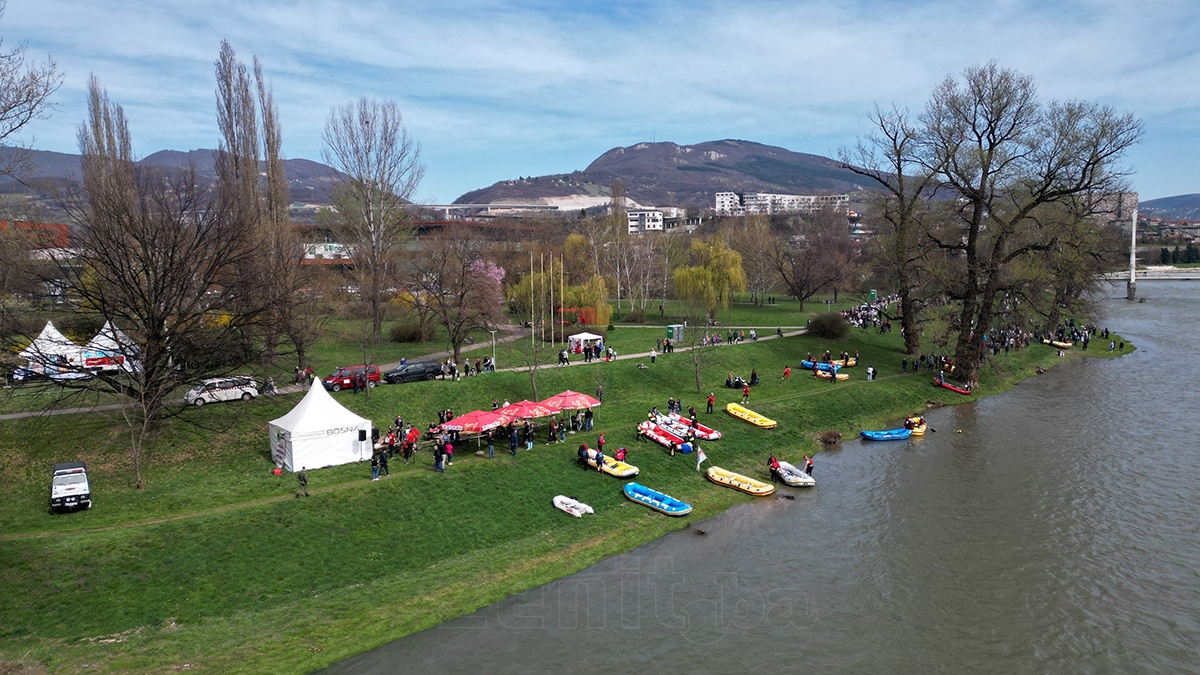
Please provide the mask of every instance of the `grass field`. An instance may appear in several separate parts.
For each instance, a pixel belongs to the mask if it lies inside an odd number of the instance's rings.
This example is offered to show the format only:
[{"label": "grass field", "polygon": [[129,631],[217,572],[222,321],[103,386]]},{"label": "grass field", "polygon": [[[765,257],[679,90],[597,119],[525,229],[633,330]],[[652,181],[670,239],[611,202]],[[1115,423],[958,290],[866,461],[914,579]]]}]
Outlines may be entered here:
[{"label": "grass field", "polygon": [[[703,411],[703,395],[695,391],[689,354],[676,352],[641,371],[633,360],[544,369],[537,374],[539,398],[568,388],[591,393],[601,381],[606,391],[593,434],[569,436],[564,445],[539,445],[513,458],[498,446],[495,461],[472,455],[473,443],[462,444],[446,474],[435,474],[427,449],[408,467],[393,459],[391,477],[370,483],[366,463],[310,471],[310,499],[294,499],[295,476],[272,476],[265,423],[291,409],[299,394],[205,407],[168,423],[149,454],[145,490],[134,490],[121,422],[113,416],[94,414],[0,422],[0,569],[0,660],[58,670],[175,670],[289,672],[312,670],[556,578],[751,498],[706,482],[692,455],[670,457],[660,447],[636,442],[634,428],[650,407],[677,396]],[[764,432],[719,413],[701,418],[726,436],[704,446],[712,464],[766,479],[764,460],[770,452],[793,462],[818,450],[817,433],[834,428],[850,438],[859,428],[883,426],[910,412],[971,399],[930,386],[928,374],[900,375],[900,336],[854,331],[845,344],[804,336],[717,348],[703,381],[717,394],[718,410],[741,393],[719,387],[729,370],[746,376],[755,367],[764,381],[753,390],[749,407],[778,420],[778,428]],[[493,399],[533,398],[527,373],[498,373],[479,377],[378,387],[368,396],[336,395],[349,408],[385,426],[397,413],[423,427],[443,407],[463,412],[488,407]],[[610,448],[629,446],[641,482],[693,503],[695,513],[687,520],[666,518],[623,499],[619,480],[576,467],[573,452],[582,439],[592,445],[603,430]],[[85,459],[93,476],[95,507],[88,512],[47,516],[48,468],[67,459]],[[1038,345],[1003,357],[987,369],[976,396],[1002,391],[1040,365],[1060,362],[1055,350]],[[860,350],[863,357],[847,383],[819,382],[795,367],[806,352]],[[572,519],[549,505],[554,494],[571,494],[594,506],[598,516]],[[867,364],[880,370],[880,381],[864,382]],[[778,379],[785,363],[794,366],[791,381]],[[624,332],[653,330],[617,327],[615,341]]]}]

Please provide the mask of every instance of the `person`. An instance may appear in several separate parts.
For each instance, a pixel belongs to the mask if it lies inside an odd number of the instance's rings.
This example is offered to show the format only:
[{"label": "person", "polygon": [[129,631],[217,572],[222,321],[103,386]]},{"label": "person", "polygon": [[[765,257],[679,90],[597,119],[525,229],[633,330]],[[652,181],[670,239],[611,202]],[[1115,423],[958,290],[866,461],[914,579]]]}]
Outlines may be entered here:
[{"label": "person", "polygon": [[[524,423],[523,430],[524,439],[527,450],[532,450],[534,443],[534,435],[532,425],[527,419]],[[514,450],[514,456],[516,454]]]},{"label": "person", "polygon": [[807,475],[811,477],[813,472],[813,460],[809,456],[805,455],[804,458],[804,464],[805,462],[804,470]]},{"label": "person", "polygon": [[785,365],[785,367],[782,378],[784,380],[790,380],[790,376],[791,372],[790,365]]},{"label": "person", "polygon": [[308,479],[305,467],[302,466],[301,470],[297,475],[299,488],[296,494],[296,498],[300,497],[302,492],[305,497],[310,496],[307,489],[308,483]]},{"label": "person", "polygon": [[756,369],[752,369],[750,380],[750,386],[755,386],[759,384],[759,380]]},{"label": "person", "polygon": [[651,349],[650,354],[650,361],[652,364],[655,363],[656,357],[656,351],[653,349]]},{"label": "person", "polygon": [[778,326],[777,331],[777,337],[782,338],[783,336],[782,328]]},{"label": "person", "polygon": [[596,470],[599,472],[603,471],[603,467],[605,466],[605,458],[602,451],[598,449],[596,452],[595,462],[596,464]]},{"label": "person", "polygon": [[873,381],[875,378],[875,371],[872,366],[868,366],[866,370],[867,376],[867,381]]},{"label": "person", "polygon": [[749,384],[744,384],[742,392],[742,397],[741,401],[743,404],[748,403],[749,398],[750,394],[750,388]]},{"label": "person", "polygon": [[565,442],[566,430],[567,426],[564,420],[563,421],[561,417],[557,418],[558,438],[558,442]]},{"label": "person", "polygon": [[773,483],[776,482],[779,477],[780,464],[774,454],[771,454],[768,460],[768,464]]},{"label": "person", "polygon": [[688,410],[689,418],[694,426],[696,422],[697,413],[694,407],[689,405]]},{"label": "person", "polygon": [[510,424],[509,431],[509,438],[510,454],[515,457],[517,455],[518,435],[515,425]]},{"label": "person", "polygon": [[1110,341],[1109,350],[1110,353],[1114,352],[1116,347],[1116,345],[1115,341]]},{"label": "person", "polygon": [[714,392],[710,392],[707,398],[707,413],[712,415],[715,401],[715,396]]},{"label": "person", "polygon": [[627,451],[625,447],[619,447],[615,454],[615,459],[618,461],[624,461],[627,455]]},{"label": "person", "polygon": [[603,389],[602,385],[597,385],[596,393],[596,397],[598,401],[602,402],[603,394]]},{"label": "person", "polygon": [[492,405],[492,411],[493,411],[497,410],[500,406],[499,405],[498,399],[494,399]]},{"label": "person", "polygon": [[673,457],[675,455],[676,447],[676,443],[672,441],[670,444],[669,449],[669,455]]},{"label": "person", "polygon": [[379,454],[378,452],[373,452],[370,462],[371,466],[371,481],[378,481],[380,473]]},{"label": "person", "polygon": [[434,471],[444,473],[444,465],[445,453],[443,444],[439,441],[434,444]]},{"label": "person", "polygon": [[938,378],[939,384],[944,384],[945,381],[944,376],[944,371],[939,370]]},{"label": "person", "polygon": [[577,453],[578,461],[581,467],[586,469],[588,466],[588,447],[585,441],[579,445]]},{"label": "person", "polygon": [[555,419],[552,417],[548,426],[548,430],[547,445],[551,444],[556,442],[557,438],[557,424]]},{"label": "person", "polygon": [[487,444],[488,452],[488,459],[494,459],[494,431],[490,429],[485,434]]},{"label": "person", "polygon": [[606,442],[603,431],[599,435],[597,442],[598,446],[598,451],[602,453]]},{"label": "person", "polygon": [[386,476],[390,476],[389,463],[389,456],[387,452],[382,451],[378,454],[380,455],[379,464],[379,470],[381,475]]},{"label": "person", "polygon": [[672,396],[668,400],[667,405],[668,411],[668,415],[675,413],[675,400]]},{"label": "person", "polygon": [[585,431],[590,431],[593,429],[594,419],[594,414],[591,408],[588,408],[584,413],[584,421]]},{"label": "person", "polygon": [[359,380],[356,374],[351,377],[352,383],[352,388],[353,394],[357,395],[359,392]]},{"label": "person", "polygon": [[914,420],[912,416],[908,414],[908,416],[904,423],[904,428],[910,430],[914,429],[916,425]]}]

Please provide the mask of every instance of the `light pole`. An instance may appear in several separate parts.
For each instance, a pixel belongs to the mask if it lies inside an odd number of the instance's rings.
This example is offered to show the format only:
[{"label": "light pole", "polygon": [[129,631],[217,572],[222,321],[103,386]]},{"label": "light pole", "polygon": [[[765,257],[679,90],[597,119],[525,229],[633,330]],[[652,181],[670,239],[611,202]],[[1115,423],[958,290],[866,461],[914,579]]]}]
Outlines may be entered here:
[{"label": "light pole", "polygon": [[490,330],[491,335],[492,347],[492,361],[491,365],[493,372],[496,366],[495,345],[495,330]]}]

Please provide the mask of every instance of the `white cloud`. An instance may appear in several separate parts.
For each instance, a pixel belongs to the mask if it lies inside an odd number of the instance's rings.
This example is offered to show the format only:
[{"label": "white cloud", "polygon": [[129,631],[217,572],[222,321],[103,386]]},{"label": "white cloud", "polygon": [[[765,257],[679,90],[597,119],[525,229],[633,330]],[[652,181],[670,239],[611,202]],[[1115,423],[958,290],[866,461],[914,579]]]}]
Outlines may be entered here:
[{"label": "white cloud", "polygon": [[445,200],[498,179],[576,169],[609,147],[650,139],[688,142],[733,137],[784,144],[791,149],[827,155],[866,130],[866,114],[874,103],[921,107],[930,88],[945,75],[991,59],[1035,76],[1044,97],[1097,99],[1146,118],[1148,142],[1133,154],[1150,195],[1200,190],[1193,178],[1158,169],[1197,155],[1200,135],[1189,112],[1200,107],[1200,54],[1193,46],[1200,8],[1183,0],[1141,3],[1104,0],[975,2],[966,0],[807,2],[574,2],[358,3],[333,0],[98,3],[68,0],[47,3],[11,0],[0,34],[29,43],[34,53],[52,53],[66,74],[59,113],[34,127],[41,148],[70,151],[84,111],[82,91],[88,72],[95,72],[129,113],[139,153],[214,145],[212,62],[223,37],[246,59],[257,53],[273,83],[282,114],[287,155],[319,158],[322,123],[330,106],[364,96],[398,99],[410,128],[425,146],[429,168],[424,191]]}]

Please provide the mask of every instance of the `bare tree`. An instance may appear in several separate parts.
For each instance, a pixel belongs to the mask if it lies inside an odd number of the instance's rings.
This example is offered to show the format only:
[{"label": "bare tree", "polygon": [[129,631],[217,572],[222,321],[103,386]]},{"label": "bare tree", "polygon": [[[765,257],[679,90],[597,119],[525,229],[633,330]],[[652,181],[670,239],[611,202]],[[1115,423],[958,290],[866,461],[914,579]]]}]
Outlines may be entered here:
[{"label": "bare tree", "polygon": [[855,269],[855,252],[850,238],[845,214],[829,210],[822,210],[811,214],[809,218],[796,220],[787,239],[779,241],[773,252],[773,264],[780,276],[789,295],[800,301],[800,307],[803,311],[804,302],[823,289],[831,289],[845,280]]},{"label": "bare tree", "polygon": [[761,305],[765,302],[765,296],[775,289],[779,281],[779,273],[775,266],[772,253],[776,246],[776,241],[771,232],[770,222],[766,216],[754,215],[745,219],[744,223],[726,225],[721,231],[721,235],[730,247],[741,255],[742,265],[746,279],[746,287],[754,304]]},{"label": "bare tree", "polygon": [[81,302],[117,325],[129,337],[118,346],[129,368],[96,373],[82,384],[117,393],[134,405],[121,408],[128,424],[136,485],[141,488],[144,445],[168,411],[169,398],[179,385],[239,368],[257,356],[247,350],[247,334],[256,330],[263,308],[250,306],[236,294],[238,272],[253,253],[254,232],[236,213],[236,197],[200,184],[194,170],[166,171],[135,164],[128,126],[121,106],[112,103],[93,75],[88,87],[89,119],[78,131],[83,173],[82,193],[65,204],[78,228],[74,259],[61,261]]},{"label": "bare tree", "polygon": [[397,277],[400,256],[413,235],[409,205],[412,197],[424,174],[419,145],[409,136],[396,101],[374,101],[364,97],[355,103],[331,109],[324,131],[324,161],[343,173],[343,180],[335,194],[336,205],[344,220],[343,231],[348,243],[353,246],[354,269],[359,281],[359,291],[370,310],[372,335],[378,340],[381,336],[389,289]]},{"label": "bare tree", "polygon": [[883,189],[871,203],[875,220],[883,225],[876,246],[877,258],[896,285],[899,298],[901,326],[907,355],[921,354],[919,319],[923,294],[919,291],[923,282],[921,264],[929,247],[923,232],[925,225],[922,220],[927,211],[931,191],[936,184],[936,164],[923,156],[924,148],[919,130],[911,121],[907,112],[897,107],[886,113],[877,107],[871,115],[871,122],[877,131],[860,140],[853,150],[843,150],[840,154],[845,168],[874,180]]},{"label": "bare tree", "polygon": [[[31,168],[32,154],[27,147],[17,143],[16,135],[33,120],[44,118],[52,107],[50,97],[56,92],[62,81],[62,75],[51,57],[40,63],[28,59],[28,47],[23,43],[5,50],[0,41],[0,144],[17,151],[8,153],[0,169],[0,175],[19,177]],[[0,0],[0,16],[2,16],[8,0]]]},{"label": "bare tree", "polygon": [[1010,291],[1009,272],[1026,257],[1054,248],[1059,236],[1052,222],[1036,218],[1042,207],[1096,194],[1124,192],[1126,171],[1118,165],[1126,150],[1142,138],[1142,122],[1094,103],[1075,101],[1040,103],[1032,77],[998,67],[995,62],[965,69],[961,81],[951,75],[935,88],[922,116],[925,169],[936,174],[940,187],[958,206],[955,224],[930,235],[937,246],[962,261],[963,273],[952,294],[962,304],[957,323],[956,374],[970,384],[977,382],[986,336],[993,324],[997,302]]},{"label": "bare tree", "polygon": [[501,283],[504,272],[484,257],[487,242],[478,231],[463,227],[448,227],[439,234],[427,240],[420,253],[419,262],[406,280],[409,290],[426,297],[439,324],[447,331],[455,363],[460,361],[461,349],[473,331],[487,329],[497,324],[502,318],[503,297]]}]

